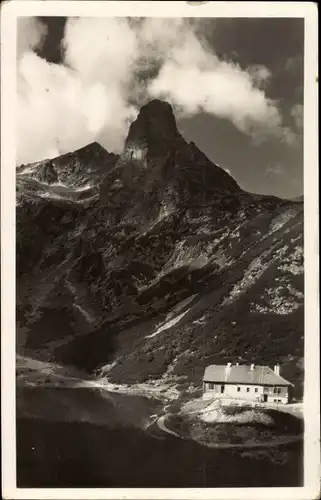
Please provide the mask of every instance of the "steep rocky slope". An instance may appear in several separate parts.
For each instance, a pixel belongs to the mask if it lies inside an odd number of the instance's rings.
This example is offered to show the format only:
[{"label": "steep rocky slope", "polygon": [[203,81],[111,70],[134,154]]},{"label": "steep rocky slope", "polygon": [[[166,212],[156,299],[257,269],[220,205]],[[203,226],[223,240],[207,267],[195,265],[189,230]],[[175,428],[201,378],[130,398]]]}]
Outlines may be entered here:
[{"label": "steep rocky slope", "polygon": [[213,163],[192,143],[187,143],[179,133],[170,104],[155,100],[143,107],[137,119],[130,127],[123,151],[119,156],[109,153],[96,143],[58,158],[20,167],[17,171],[17,327],[18,351],[92,370],[106,372],[113,381],[132,382],[165,377],[176,378],[181,383],[188,380],[199,384],[205,364],[230,361],[268,363],[282,362],[286,374],[297,380],[302,379],[303,335],[303,203],[247,193],[241,190],[233,178]]}]

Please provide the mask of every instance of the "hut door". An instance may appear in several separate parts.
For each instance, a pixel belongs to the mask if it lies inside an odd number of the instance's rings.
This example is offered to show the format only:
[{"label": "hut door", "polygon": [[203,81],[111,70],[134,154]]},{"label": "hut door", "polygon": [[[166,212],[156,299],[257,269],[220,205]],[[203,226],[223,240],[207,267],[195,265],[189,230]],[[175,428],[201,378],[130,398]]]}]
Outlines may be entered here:
[{"label": "hut door", "polygon": [[223,385],[221,385],[221,391],[219,392],[224,393],[225,389],[225,386]]}]

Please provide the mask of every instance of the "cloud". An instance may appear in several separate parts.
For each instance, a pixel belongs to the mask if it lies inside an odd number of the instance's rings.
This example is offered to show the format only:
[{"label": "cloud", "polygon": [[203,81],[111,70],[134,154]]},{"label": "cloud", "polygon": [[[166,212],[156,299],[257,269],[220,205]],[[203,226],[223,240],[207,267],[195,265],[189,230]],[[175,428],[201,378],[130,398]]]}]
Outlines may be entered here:
[{"label": "cloud", "polygon": [[298,54],[298,55],[290,57],[286,60],[285,66],[285,70],[290,72],[294,72],[298,71],[301,75],[303,72],[304,58],[303,54]]},{"label": "cloud", "polygon": [[112,113],[111,106],[116,113],[118,102],[112,98],[109,104],[104,86],[98,81],[94,81],[83,83],[74,72],[61,65],[49,64],[32,52],[28,52],[22,57],[19,70],[25,84],[25,92],[20,91],[18,98],[19,113],[18,126],[19,149],[18,154],[24,162],[47,157],[54,156],[85,144],[95,139],[97,133],[104,124],[106,119]]},{"label": "cloud", "polygon": [[27,163],[48,157],[52,157],[77,148],[97,139],[103,132],[104,146],[115,151],[121,149],[130,121],[135,118],[137,110],[127,103],[126,86],[132,72],[132,55],[137,52],[135,36],[124,19],[108,19],[70,19],[67,23],[63,44],[65,51],[65,65],[49,63],[35,54],[28,44],[19,62],[18,81],[19,86],[18,103],[18,140],[17,163]]},{"label": "cloud", "polygon": [[303,130],[303,117],[304,119],[303,112],[303,105],[301,104],[297,104],[293,106],[291,110],[291,115],[294,121],[295,125],[299,132]]},{"label": "cloud", "polygon": [[206,44],[201,36],[200,22],[194,24],[185,19],[71,18],[67,21],[63,40],[64,58],[61,65],[50,63],[38,56],[35,51],[43,42],[47,32],[46,26],[35,19],[27,18],[19,21],[18,82],[18,140],[17,163],[26,163],[57,155],[77,148],[97,139],[109,150],[118,152],[122,147],[130,123],[136,116],[140,105],[155,97],[167,99],[174,107],[178,116],[188,117],[200,113],[207,113],[229,120],[242,132],[252,136],[257,143],[271,136],[291,143],[291,130],[284,127],[278,104],[267,97],[265,89],[271,77],[270,71],[265,66],[253,66],[244,71],[237,63],[220,59]]},{"label": "cloud", "polygon": [[41,22],[34,18],[30,17],[20,17],[17,21],[17,55],[18,59],[26,52],[34,49],[40,46],[44,40],[47,33],[47,29],[45,25]]},{"label": "cloud", "polygon": [[258,87],[265,88],[267,85],[272,76],[272,74],[270,70],[264,66],[262,65],[253,65],[248,68],[249,73],[252,78],[253,84],[257,85]]},{"label": "cloud", "polygon": [[264,90],[260,88],[271,76],[270,71],[262,66],[252,67],[247,71],[242,70],[238,64],[221,60],[197,39],[191,30],[190,30],[179,36],[180,44],[172,47],[157,77],[150,83],[148,91],[150,95],[166,99],[179,109],[183,116],[191,116],[197,113],[205,112],[232,121],[237,128],[243,132],[258,137],[262,140],[267,135],[274,135],[279,136],[282,128],[282,118],[275,102],[267,98]]},{"label": "cloud", "polygon": [[107,86],[119,85],[122,82],[127,81],[130,74],[136,58],[138,41],[135,31],[131,29],[126,19],[118,18],[96,18],[92,19],[84,18],[69,19],[66,25],[65,36],[63,41],[63,45],[65,50],[65,62],[67,63],[83,77],[92,80],[101,81]]},{"label": "cloud", "polygon": [[278,177],[282,176],[285,174],[284,169],[282,165],[278,163],[276,163],[276,164],[268,166],[265,173],[267,176]]}]

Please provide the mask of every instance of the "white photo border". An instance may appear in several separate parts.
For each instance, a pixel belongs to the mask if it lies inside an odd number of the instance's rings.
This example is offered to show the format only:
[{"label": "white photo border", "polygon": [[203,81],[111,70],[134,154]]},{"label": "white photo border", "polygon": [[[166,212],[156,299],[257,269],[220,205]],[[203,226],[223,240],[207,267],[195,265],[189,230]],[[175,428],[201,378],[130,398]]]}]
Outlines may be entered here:
[{"label": "white photo border", "polygon": [[[9,499],[168,499],[269,499],[309,499],[318,498],[320,493],[320,445],[319,324],[319,248],[318,223],[319,219],[318,194],[318,29],[317,4],[310,2],[201,2],[197,5],[182,1],[40,1],[12,0],[2,5],[1,14],[1,181],[1,302],[2,316],[1,320],[2,440],[2,477],[3,497]],[[80,488],[74,489],[16,488],[15,384],[15,185],[16,128],[15,123],[16,88],[16,32],[17,18],[24,16],[105,17],[188,17],[245,18],[280,17],[304,18],[305,26],[304,103],[304,247],[305,269],[305,368],[304,401],[305,432],[304,441],[304,486],[297,488],[180,488],[175,489],[121,488]]]}]

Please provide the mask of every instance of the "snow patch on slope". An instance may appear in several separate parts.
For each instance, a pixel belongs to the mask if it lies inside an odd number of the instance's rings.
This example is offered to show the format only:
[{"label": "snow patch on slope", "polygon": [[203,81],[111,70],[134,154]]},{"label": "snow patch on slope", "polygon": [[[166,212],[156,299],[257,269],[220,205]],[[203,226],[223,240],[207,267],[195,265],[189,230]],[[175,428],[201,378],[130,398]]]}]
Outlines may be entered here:
[{"label": "snow patch on slope", "polygon": [[66,285],[69,290],[73,296],[74,298],[74,302],[73,307],[74,307],[80,311],[80,312],[85,318],[88,323],[93,323],[95,320],[94,316],[91,315],[89,311],[84,308],[80,303],[79,305],[79,299],[76,288],[74,286],[69,280],[66,280]]},{"label": "snow patch on slope", "polygon": [[96,320],[80,305],[75,303],[73,306],[81,312],[81,313],[86,319],[88,323],[92,323]]},{"label": "snow patch on slope", "polygon": [[154,337],[163,331],[168,329],[170,328],[179,322],[187,313],[190,309],[187,309],[187,310],[175,317],[170,319],[171,320],[165,320],[165,322],[161,323],[152,334],[146,336],[145,338],[152,338]]},{"label": "snow patch on slope", "polygon": [[209,319],[210,315],[209,313],[205,313],[205,314],[201,316],[201,317],[196,320],[194,320],[192,324],[196,324],[203,325],[207,323]]},{"label": "snow patch on slope", "polygon": [[87,198],[81,199],[83,200],[75,199],[71,196],[60,195],[60,194],[49,192],[45,192],[47,193],[42,193],[41,192],[40,197],[47,199],[59,200],[68,201],[75,203],[79,203],[77,204],[88,202],[98,198],[98,194],[96,194]]}]

